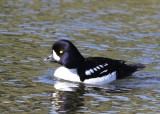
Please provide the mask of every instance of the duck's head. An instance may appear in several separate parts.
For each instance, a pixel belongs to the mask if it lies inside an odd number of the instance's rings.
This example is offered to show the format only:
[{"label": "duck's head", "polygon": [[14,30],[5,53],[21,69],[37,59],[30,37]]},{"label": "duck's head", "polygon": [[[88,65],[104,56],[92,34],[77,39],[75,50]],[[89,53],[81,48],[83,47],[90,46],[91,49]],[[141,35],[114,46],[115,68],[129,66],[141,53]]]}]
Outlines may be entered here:
[{"label": "duck's head", "polygon": [[43,60],[47,62],[49,61],[50,62],[54,62],[62,65],[66,67],[66,68],[70,68],[70,69],[74,68],[78,68],[81,64],[83,64],[85,60],[84,59],[84,58],[80,53],[78,50],[70,41],[66,40],[62,39],[64,40],[59,40],[54,43],[52,47],[52,54]]}]

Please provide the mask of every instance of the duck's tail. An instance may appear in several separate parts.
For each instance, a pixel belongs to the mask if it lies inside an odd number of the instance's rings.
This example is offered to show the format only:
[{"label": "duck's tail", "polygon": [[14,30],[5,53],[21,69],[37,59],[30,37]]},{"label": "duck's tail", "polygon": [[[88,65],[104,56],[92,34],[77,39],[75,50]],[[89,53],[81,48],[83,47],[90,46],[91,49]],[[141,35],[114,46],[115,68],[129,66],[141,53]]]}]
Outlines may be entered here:
[{"label": "duck's tail", "polygon": [[136,63],[134,64],[125,64],[125,66],[121,66],[124,68],[119,69],[118,76],[117,78],[119,79],[132,75],[132,73],[136,72],[137,71],[141,70],[145,68],[145,65],[140,63]]},{"label": "duck's tail", "polygon": [[141,70],[145,68],[145,65],[140,63],[135,63],[137,64],[130,64],[126,66],[131,67],[132,70],[133,68],[133,72]]}]

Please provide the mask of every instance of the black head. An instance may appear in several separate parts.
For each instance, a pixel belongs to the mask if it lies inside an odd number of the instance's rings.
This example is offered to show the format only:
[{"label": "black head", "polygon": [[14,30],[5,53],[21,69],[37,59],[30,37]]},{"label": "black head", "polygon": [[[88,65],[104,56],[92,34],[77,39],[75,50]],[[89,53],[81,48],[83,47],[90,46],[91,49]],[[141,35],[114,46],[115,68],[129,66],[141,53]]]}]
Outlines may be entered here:
[{"label": "black head", "polygon": [[71,69],[72,68],[77,68],[82,64],[83,64],[85,60],[84,59],[84,58],[80,53],[78,50],[70,41],[66,40],[59,40],[55,42],[52,47],[52,54],[47,58],[43,60],[48,61],[49,61],[58,63],[66,67]]}]

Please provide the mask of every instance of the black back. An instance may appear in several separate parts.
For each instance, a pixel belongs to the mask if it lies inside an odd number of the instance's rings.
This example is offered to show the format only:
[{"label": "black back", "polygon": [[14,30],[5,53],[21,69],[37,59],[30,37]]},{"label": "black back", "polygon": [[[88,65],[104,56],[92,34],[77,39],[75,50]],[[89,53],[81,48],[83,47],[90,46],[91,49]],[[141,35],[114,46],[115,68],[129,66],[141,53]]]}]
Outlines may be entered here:
[{"label": "black back", "polygon": [[[144,66],[140,64],[130,64],[130,65],[125,63],[125,61],[121,60],[115,60],[107,58],[95,57],[91,57],[93,58],[86,58],[85,63],[79,68],[78,69],[78,73],[82,82],[83,81],[86,79],[95,78],[105,76],[114,72],[116,72],[117,76],[117,79],[120,79],[130,75],[134,72],[141,68],[144,68]],[[90,70],[91,69],[95,71],[90,75],[86,75],[85,72],[86,70]],[[97,67],[97,66],[100,68],[99,70]],[[93,69],[96,68],[96,70]]]}]

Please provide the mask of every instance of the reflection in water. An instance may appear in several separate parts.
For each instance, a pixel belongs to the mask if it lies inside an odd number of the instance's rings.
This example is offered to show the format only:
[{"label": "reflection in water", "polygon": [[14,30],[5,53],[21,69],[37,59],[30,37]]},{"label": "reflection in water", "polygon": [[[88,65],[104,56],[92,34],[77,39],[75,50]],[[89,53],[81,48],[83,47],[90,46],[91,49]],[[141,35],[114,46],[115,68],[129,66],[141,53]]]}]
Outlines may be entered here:
[{"label": "reflection in water", "polygon": [[[68,88],[66,88],[66,90],[64,88],[62,89],[66,91],[59,91],[58,91],[52,94],[52,105],[50,113],[54,113],[53,114],[56,112],[63,113],[61,112],[65,113],[69,113],[70,112],[75,113],[80,107],[84,106],[84,99],[83,95],[85,92],[85,88],[84,90],[85,86],[83,84],[79,84],[77,88],[74,87],[73,91],[71,91],[71,89],[69,90],[69,86],[67,84]],[[70,88],[73,88],[73,86],[74,85],[69,85],[71,86]],[[63,85],[65,86],[64,82]],[[57,87],[56,84],[55,87]]]},{"label": "reflection in water", "polygon": [[79,86],[77,84],[73,83],[69,82],[71,83],[67,82],[64,82],[56,81],[54,85],[54,88],[61,91],[76,91],[76,90]]},{"label": "reflection in water", "polygon": [[[89,97],[94,100],[88,101],[92,104],[91,105],[97,106],[95,105],[99,106],[99,102],[109,102],[112,100],[110,94],[116,93],[114,94],[121,93],[129,93],[132,89],[125,88],[121,88],[114,85],[110,85],[102,87],[101,86],[85,85],[82,83],[75,83],[60,81],[59,81],[55,83],[54,86],[58,90],[52,94],[51,102],[52,104],[50,112],[51,114],[58,113],[67,113],[86,112],[90,112],[89,109],[85,109],[86,105],[87,102]],[[128,97],[120,96],[115,95],[117,96],[111,96],[114,98],[119,99],[123,101],[130,101],[130,100]],[[103,95],[100,95],[101,94]]]},{"label": "reflection in water", "polygon": [[135,112],[133,106],[138,107],[139,107],[137,111],[145,110],[147,107],[149,112],[150,109],[154,110],[157,110],[157,107],[159,103],[158,99],[155,99],[155,95],[159,94],[155,93],[154,95],[148,94],[148,91],[142,91],[145,93],[141,94],[138,94],[141,89],[139,90],[132,89],[119,87],[115,84],[107,85],[103,87],[100,87],[91,85],[77,84],[75,85],[68,82],[67,83],[62,81],[61,83],[66,84],[72,86],[69,88],[75,88],[73,89],[68,91],[63,88],[63,90],[58,90],[52,94],[51,102],[52,104],[50,112],[51,114],[58,113],[85,113],[99,113],[99,112],[111,114],[109,113],[117,113],[121,112],[119,111],[122,107],[131,112]]}]

